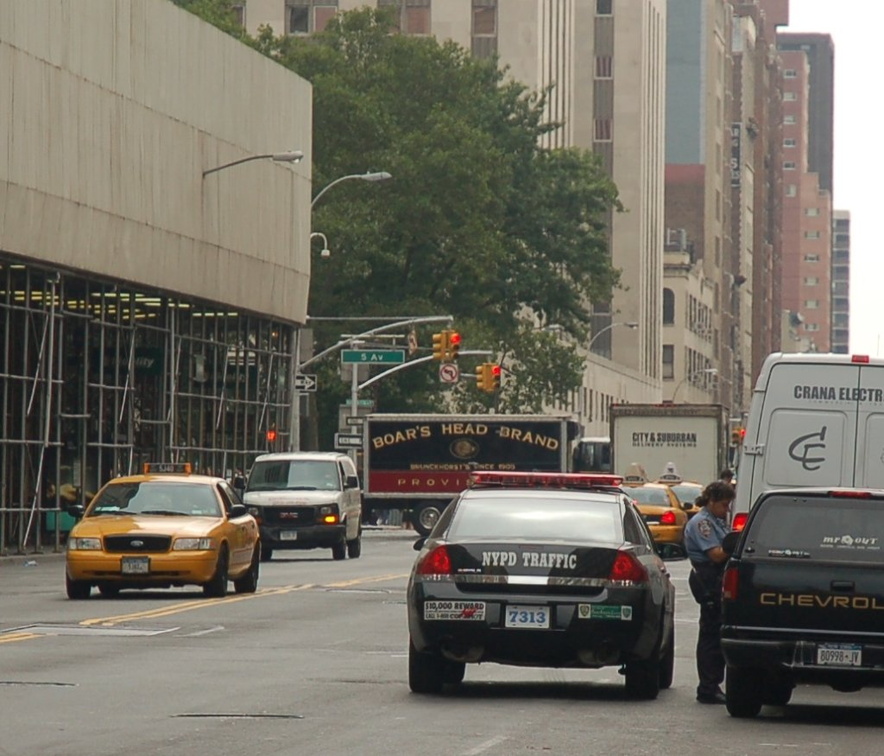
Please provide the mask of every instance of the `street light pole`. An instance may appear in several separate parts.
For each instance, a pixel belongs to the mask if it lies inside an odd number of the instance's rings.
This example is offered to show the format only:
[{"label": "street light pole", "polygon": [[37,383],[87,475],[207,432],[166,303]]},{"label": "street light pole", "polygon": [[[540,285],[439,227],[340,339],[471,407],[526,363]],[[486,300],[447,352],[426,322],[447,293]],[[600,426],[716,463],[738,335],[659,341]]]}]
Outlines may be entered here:
[{"label": "street light pole", "polygon": [[605,333],[618,326],[623,326],[633,329],[639,328],[639,323],[629,321],[631,322],[615,322],[606,326],[593,335],[588,344],[587,351],[591,351],[593,345],[596,340]]},{"label": "street light pole", "polygon": [[204,178],[208,175],[228,168],[252,161],[264,159],[269,159],[275,162],[282,162],[295,163],[300,161],[304,157],[303,152],[296,150],[287,152],[275,153],[269,153],[251,156],[237,160],[203,171],[201,176]]},{"label": "street light pole", "polygon": [[684,383],[695,376],[700,374],[717,375],[719,369],[715,368],[706,368],[704,369],[696,370],[683,377],[676,386],[674,390],[670,401],[675,402],[676,396],[679,390]]},{"label": "street light pole", "polygon": [[318,201],[325,193],[338,184],[344,181],[351,180],[360,180],[372,182],[384,181],[392,178],[391,174],[387,172],[368,172],[361,174],[351,174],[342,176],[336,179],[324,187],[313,199],[311,203],[311,209],[315,206]]}]

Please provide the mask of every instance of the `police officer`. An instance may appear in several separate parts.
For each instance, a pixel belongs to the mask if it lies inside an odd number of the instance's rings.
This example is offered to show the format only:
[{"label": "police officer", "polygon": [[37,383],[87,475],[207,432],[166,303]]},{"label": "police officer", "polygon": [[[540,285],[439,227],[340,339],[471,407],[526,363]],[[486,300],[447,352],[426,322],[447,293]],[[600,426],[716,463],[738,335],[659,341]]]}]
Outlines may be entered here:
[{"label": "police officer", "polygon": [[722,548],[722,542],[729,529],[727,518],[729,507],[735,496],[734,487],[721,480],[717,480],[706,486],[697,501],[702,507],[701,511],[690,520],[686,526],[684,538],[685,547],[693,568],[689,577],[689,584],[694,597],[700,605],[699,631],[696,654],[699,683],[697,690],[697,701],[704,704],[725,704],[725,697],[720,687],[724,677],[725,663],[720,644],[721,610],[721,581],[725,564],[729,556]]}]

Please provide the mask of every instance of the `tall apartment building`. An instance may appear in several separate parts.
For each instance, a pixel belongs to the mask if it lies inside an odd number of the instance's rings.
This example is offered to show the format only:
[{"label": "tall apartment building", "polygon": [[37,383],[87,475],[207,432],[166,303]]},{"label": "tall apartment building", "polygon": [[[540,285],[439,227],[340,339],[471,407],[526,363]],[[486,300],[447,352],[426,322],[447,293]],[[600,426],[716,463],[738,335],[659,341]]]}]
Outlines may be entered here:
[{"label": "tall apartment building", "polygon": [[784,175],[782,301],[784,310],[789,312],[798,337],[792,349],[788,343],[782,345],[784,351],[803,350],[825,352],[830,351],[831,321],[831,194],[820,185],[820,175],[809,169],[808,152],[810,82],[808,57],[803,50],[780,50],[784,67],[783,104],[783,167]]},{"label": "tall apartment building", "polygon": [[[663,161],[666,0],[243,0],[243,17],[248,32],[255,33],[260,25],[269,24],[275,31],[300,34],[320,30],[335,13],[369,5],[398,7],[400,28],[405,33],[451,39],[478,56],[498,55],[510,76],[536,90],[552,86],[549,101],[549,118],[564,125],[547,137],[546,147],[576,146],[596,151],[617,186],[625,211],[610,218],[612,264],[622,271],[622,288],[613,292],[610,302],[594,303],[592,340],[587,346],[586,373],[583,386],[570,407],[590,433],[607,434],[607,406],[613,401],[658,401],[661,397],[661,325],[663,261]],[[638,327],[616,327],[636,322]]]},{"label": "tall apartment building", "polygon": [[850,212],[845,210],[834,210],[833,215],[832,271],[832,316],[831,351],[837,353],[849,353],[850,321],[849,305],[850,247]]}]

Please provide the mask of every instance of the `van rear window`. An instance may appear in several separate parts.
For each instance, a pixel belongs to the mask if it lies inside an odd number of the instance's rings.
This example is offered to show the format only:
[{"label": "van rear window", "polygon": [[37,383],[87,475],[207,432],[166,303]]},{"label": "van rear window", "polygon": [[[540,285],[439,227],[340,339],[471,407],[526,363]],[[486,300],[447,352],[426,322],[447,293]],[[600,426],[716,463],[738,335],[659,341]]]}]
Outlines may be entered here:
[{"label": "van rear window", "polygon": [[783,496],[773,495],[763,500],[746,536],[744,554],[751,556],[796,559],[804,558],[845,562],[884,562],[884,499],[831,498],[826,496]]}]

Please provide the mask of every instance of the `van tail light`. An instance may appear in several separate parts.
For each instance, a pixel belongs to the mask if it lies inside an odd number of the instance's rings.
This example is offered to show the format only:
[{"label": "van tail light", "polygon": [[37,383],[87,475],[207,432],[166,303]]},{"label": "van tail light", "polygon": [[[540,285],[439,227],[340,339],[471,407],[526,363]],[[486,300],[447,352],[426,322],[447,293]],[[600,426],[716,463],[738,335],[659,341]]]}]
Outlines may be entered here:
[{"label": "van tail light", "polygon": [[442,545],[435,548],[422,558],[416,569],[416,574],[421,575],[448,575],[452,573],[452,565],[450,555],[446,546]]},{"label": "van tail light", "polygon": [[738,595],[738,589],[739,577],[738,568],[734,567],[730,567],[725,570],[722,583],[722,596],[723,600],[736,600]]},{"label": "van tail light", "polygon": [[835,498],[847,498],[868,499],[873,498],[871,492],[866,490],[842,489],[829,490],[828,495]]},{"label": "van tail light", "polygon": [[732,522],[732,529],[738,532],[743,530],[745,526],[748,517],[748,513],[742,512],[734,514]]},{"label": "van tail light", "polygon": [[623,551],[619,551],[614,561],[609,574],[609,580],[613,581],[636,582],[645,582],[649,579],[646,569],[632,553]]},{"label": "van tail light", "polygon": [[677,525],[676,514],[672,511],[667,511],[662,514],[659,522],[663,525]]}]

